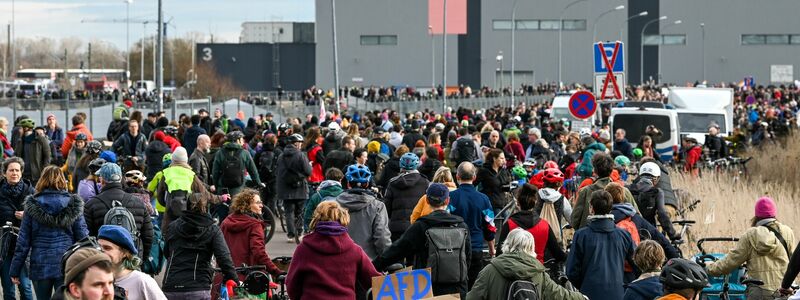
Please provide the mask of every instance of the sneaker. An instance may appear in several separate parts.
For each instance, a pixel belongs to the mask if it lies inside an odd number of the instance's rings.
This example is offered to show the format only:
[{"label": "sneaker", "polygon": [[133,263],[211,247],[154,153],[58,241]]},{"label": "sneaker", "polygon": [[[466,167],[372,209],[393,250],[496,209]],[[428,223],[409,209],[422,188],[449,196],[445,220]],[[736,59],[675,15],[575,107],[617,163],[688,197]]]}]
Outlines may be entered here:
[{"label": "sneaker", "polygon": [[287,242],[290,243],[295,243],[295,238],[293,237],[287,236]]}]

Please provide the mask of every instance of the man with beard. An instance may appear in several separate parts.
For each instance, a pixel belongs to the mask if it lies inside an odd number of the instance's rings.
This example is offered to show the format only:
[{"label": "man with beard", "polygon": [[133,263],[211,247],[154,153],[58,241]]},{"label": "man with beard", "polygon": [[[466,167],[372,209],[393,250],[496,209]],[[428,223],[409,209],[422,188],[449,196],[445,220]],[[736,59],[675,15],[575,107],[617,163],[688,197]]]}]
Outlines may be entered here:
[{"label": "man with beard", "polygon": [[113,300],[115,295],[113,265],[109,256],[97,249],[90,247],[85,247],[79,249],[70,255],[65,264],[64,273],[64,285],[56,291],[52,299],[61,300]]}]

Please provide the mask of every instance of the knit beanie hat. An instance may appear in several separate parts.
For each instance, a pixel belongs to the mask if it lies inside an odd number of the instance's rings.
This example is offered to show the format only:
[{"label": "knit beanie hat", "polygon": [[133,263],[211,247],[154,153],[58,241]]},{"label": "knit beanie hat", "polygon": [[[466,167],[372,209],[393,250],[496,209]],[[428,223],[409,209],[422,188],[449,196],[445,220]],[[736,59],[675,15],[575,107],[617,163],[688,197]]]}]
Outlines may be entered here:
[{"label": "knit beanie hat", "polygon": [[380,152],[380,148],[381,146],[379,142],[375,141],[372,141],[368,143],[367,148],[368,153],[376,153]]},{"label": "knit beanie hat", "polygon": [[759,218],[772,218],[776,217],[777,213],[777,209],[773,199],[767,196],[763,196],[758,199],[755,205],[755,216]]},{"label": "knit beanie hat", "polygon": [[101,261],[105,261],[112,262],[108,255],[94,248],[86,247],[77,250],[67,259],[64,272],[65,276],[63,282],[67,285],[75,279],[78,275],[80,273],[95,264]]},{"label": "knit beanie hat", "polygon": [[183,147],[177,147],[174,151],[172,157],[172,161],[178,163],[188,163],[188,157],[187,150]]}]

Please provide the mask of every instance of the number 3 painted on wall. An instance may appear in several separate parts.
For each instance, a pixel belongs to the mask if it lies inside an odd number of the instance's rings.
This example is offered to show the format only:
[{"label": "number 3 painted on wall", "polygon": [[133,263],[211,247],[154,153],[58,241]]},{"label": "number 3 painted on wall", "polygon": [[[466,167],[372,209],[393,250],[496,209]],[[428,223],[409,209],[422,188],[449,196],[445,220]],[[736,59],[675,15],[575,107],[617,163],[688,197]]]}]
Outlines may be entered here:
[{"label": "number 3 painted on wall", "polygon": [[211,61],[213,57],[211,48],[205,47],[207,48],[203,48],[202,50],[204,54],[202,59],[205,61]]}]

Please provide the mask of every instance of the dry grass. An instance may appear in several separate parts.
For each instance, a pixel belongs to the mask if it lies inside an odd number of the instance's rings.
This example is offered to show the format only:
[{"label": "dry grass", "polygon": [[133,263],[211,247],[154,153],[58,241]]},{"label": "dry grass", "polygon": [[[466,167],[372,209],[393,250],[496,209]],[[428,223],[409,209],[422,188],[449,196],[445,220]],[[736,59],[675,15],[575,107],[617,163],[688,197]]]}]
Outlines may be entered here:
[{"label": "dry grass", "polygon": [[[725,175],[696,178],[687,177],[680,174],[673,175],[672,182],[674,188],[689,191],[689,198],[681,201],[702,200],[695,211],[687,213],[687,219],[698,221],[690,231],[688,244],[684,245],[684,253],[691,254],[699,253],[694,242],[700,237],[739,237],[750,225],[750,220],[753,216],[755,201],[763,195],[770,195],[775,201],[778,208],[778,220],[796,230],[800,230],[800,202],[796,201],[800,195],[800,183],[795,176],[796,172],[800,166],[800,139],[789,138],[783,145],[754,150],[750,153],[754,158],[748,165],[751,174],[749,179],[743,179],[735,182],[730,176]],[[717,247],[710,248],[714,251],[723,251],[731,248],[732,244],[715,243]]]}]

